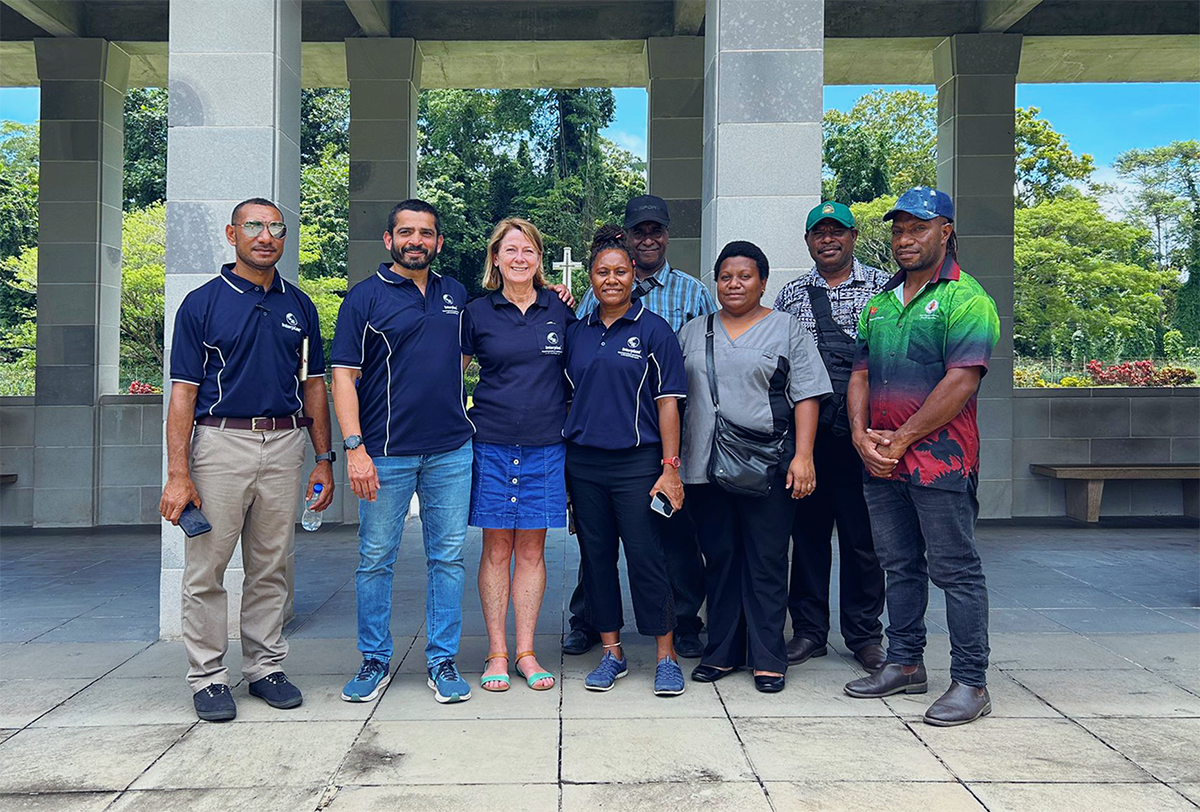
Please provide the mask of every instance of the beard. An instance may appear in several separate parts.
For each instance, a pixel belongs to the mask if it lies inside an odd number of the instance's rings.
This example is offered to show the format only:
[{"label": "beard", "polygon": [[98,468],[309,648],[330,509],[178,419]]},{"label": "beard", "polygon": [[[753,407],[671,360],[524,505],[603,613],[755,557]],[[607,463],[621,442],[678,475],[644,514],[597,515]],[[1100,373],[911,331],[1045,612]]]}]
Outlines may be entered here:
[{"label": "beard", "polygon": [[280,257],[282,252],[276,254],[269,260],[256,255],[249,249],[245,251],[238,249],[236,252],[238,259],[246,265],[260,272],[264,273],[274,268]]},{"label": "beard", "polygon": [[402,249],[398,250],[394,242],[390,250],[391,258],[403,268],[416,271],[427,269],[437,254],[436,248],[432,253],[421,249],[419,254],[410,251],[406,252]]}]

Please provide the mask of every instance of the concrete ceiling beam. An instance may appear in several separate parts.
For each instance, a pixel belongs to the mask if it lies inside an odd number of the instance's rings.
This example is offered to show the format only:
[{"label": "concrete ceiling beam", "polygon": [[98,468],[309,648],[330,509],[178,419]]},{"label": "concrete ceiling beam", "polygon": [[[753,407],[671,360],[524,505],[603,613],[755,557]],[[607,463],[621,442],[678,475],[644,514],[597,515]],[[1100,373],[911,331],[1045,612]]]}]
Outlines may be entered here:
[{"label": "concrete ceiling beam", "polygon": [[698,35],[704,23],[706,8],[706,0],[674,0],[674,35],[679,36],[693,36]]},{"label": "concrete ceiling beam", "polygon": [[66,0],[3,0],[4,4],[55,37],[81,37],[83,33],[83,3]]},{"label": "concrete ceiling beam", "polygon": [[365,36],[372,37],[390,37],[391,29],[390,23],[391,19],[389,0],[345,0],[348,7]]},{"label": "concrete ceiling beam", "polygon": [[984,33],[1002,33],[1007,31],[1024,17],[1043,0],[980,0],[980,31]]}]

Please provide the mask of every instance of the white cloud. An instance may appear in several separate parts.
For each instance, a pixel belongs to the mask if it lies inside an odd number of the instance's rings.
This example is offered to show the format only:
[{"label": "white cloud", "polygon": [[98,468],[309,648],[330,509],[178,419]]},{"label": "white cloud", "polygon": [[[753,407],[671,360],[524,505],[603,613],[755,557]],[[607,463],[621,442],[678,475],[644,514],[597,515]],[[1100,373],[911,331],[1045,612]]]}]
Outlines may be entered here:
[{"label": "white cloud", "polygon": [[621,148],[630,152],[641,159],[645,160],[647,155],[646,137],[642,134],[625,131],[616,131],[610,130],[603,133],[605,137],[610,139]]}]

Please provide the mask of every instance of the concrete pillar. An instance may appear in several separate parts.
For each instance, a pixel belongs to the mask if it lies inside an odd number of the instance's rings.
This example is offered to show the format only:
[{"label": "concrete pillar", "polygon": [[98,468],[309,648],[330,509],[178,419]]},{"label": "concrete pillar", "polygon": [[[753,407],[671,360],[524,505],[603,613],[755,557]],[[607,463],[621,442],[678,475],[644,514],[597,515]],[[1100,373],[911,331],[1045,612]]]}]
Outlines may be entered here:
[{"label": "concrete pillar", "polygon": [[781,286],[812,266],[802,237],[806,212],[819,201],[822,147],[824,0],[707,0],[706,12],[702,240],[701,253],[706,279],[711,279],[711,264],[726,242],[736,239],[752,240],[762,248],[771,263],[771,273],[765,300],[770,303]]},{"label": "concrete pillar", "polygon": [[44,526],[92,526],[99,483],[97,412],[100,395],[118,391],[123,159],[123,108],[130,58],[119,47],[103,39],[36,39],[35,52],[41,91],[37,348],[34,457],[34,524]]},{"label": "concrete pillar", "polygon": [[1023,37],[1012,34],[968,34],[949,37],[936,47],[933,57],[938,97],[938,187],[952,195],[956,206],[959,259],[964,270],[980,281],[997,303],[1002,333],[979,392],[979,420],[981,435],[980,516],[986,518],[1006,518],[1012,516],[1013,490],[1012,420],[1013,388],[1013,248],[1015,160],[1014,154],[1015,86]]},{"label": "concrete pillar", "polygon": [[387,215],[396,203],[416,195],[417,181],[417,119],[422,57],[418,44],[412,38],[352,38],[345,41],[346,59],[350,93],[350,152],[348,277],[350,286],[374,273],[380,262],[391,261],[382,241]]},{"label": "concrete pillar", "polygon": [[[298,271],[300,162],[299,139],[301,10],[299,0],[244,0],[238,7],[239,25],[230,25],[229,6],[224,0],[170,0],[169,61],[170,65],[165,316],[165,343],[169,360],[176,311],[185,294],[212,278],[222,264],[232,261],[233,253],[223,234],[234,204],[253,196],[268,197],[279,205],[290,230],[278,269],[286,278],[296,279]],[[164,638],[181,635],[180,598],[184,542],[183,532],[164,522],[162,532],[162,572],[160,586],[160,633]],[[224,579],[229,595],[229,627],[231,636],[238,636],[242,577],[240,549],[235,552]],[[291,577],[295,556],[289,559],[289,617],[291,613]]]},{"label": "concrete pillar", "polygon": [[650,38],[647,42],[649,70],[648,97],[648,192],[667,201],[672,220],[668,256],[670,264],[698,276],[702,275],[700,248],[703,164],[704,37],[680,37]]}]

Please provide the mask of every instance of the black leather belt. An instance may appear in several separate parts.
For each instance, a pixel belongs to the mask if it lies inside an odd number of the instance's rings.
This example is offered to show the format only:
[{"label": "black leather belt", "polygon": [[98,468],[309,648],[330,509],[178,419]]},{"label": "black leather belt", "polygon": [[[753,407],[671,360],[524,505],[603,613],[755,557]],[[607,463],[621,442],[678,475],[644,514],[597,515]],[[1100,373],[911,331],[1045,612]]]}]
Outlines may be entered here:
[{"label": "black leather belt", "polygon": [[203,416],[195,420],[196,425],[213,426],[232,429],[259,431],[269,431],[288,430],[310,426],[314,423],[312,418],[295,416],[274,417],[236,418],[230,417],[226,418],[211,416]]}]

